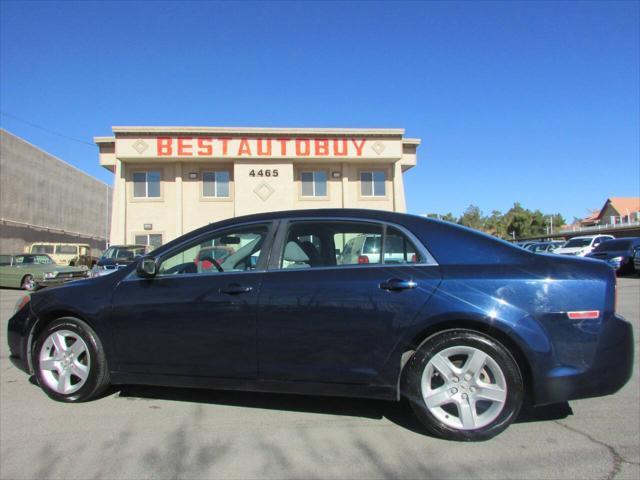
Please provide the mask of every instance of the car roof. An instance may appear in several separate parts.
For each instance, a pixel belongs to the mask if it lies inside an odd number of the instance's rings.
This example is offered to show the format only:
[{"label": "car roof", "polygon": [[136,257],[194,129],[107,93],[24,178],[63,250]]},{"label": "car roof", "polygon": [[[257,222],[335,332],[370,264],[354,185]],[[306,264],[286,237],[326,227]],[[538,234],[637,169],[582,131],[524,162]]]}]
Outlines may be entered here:
[{"label": "car roof", "polygon": [[572,237],[572,238],[568,240],[577,239],[591,239],[599,237],[605,237],[613,239],[616,238],[611,235],[601,234],[596,234],[594,235],[588,235]]},{"label": "car roof", "polygon": [[111,245],[107,248],[142,248],[147,246],[148,245],[135,244],[131,244],[129,245]]}]

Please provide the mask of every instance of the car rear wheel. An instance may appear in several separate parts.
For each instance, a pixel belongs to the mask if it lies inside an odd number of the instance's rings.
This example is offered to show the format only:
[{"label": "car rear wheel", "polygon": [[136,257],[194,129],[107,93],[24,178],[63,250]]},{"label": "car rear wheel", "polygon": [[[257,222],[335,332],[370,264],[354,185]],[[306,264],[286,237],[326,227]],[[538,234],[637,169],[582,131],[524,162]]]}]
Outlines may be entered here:
[{"label": "car rear wheel", "polygon": [[39,335],[33,351],[33,363],[37,380],[40,386],[48,396],[56,400],[66,402],[78,402],[90,400],[100,395],[109,386],[109,378],[106,360],[100,341],[94,331],[84,322],[78,319],[68,317],[57,320],[46,327]]},{"label": "car rear wheel", "polygon": [[21,288],[28,291],[34,291],[37,289],[37,285],[33,276],[31,275],[25,275],[22,280],[21,284]]},{"label": "car rear wheel", "polygon": [[522,377],[516,361],[507,349],[494,339],[471,330],[449,330],[428,338],[417,350],[408,363],[405,379],[405,392],[416,415],[431,434],[450,440],[475,441],[488,439],[503,431],[516,419],[522,404],[524,390]]}]

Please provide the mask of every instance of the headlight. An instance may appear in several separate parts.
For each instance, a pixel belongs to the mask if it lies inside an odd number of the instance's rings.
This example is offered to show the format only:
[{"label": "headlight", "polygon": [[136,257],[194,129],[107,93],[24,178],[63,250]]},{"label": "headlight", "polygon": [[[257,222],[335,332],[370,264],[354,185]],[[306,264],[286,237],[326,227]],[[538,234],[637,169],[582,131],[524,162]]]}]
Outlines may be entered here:
[{"label": "headlight", "polygon": [[620,256],[616,257],[614,257],[610,259],[609,260],[610,263],[621,263],[624,259],[624,257]]},{"label": "headlight", "polygon": [[15,305],[13,314],[17,313],[19,311],[27,305],[30,301],[30,295],[28,294],[23,296],[17,301]]},{"label": "headlight", "polygon": [[53,271],[51,272],[44,272],[43,276],[45,280],[49,279],[53,279],[57,277],[58,273],[57,271]]}]

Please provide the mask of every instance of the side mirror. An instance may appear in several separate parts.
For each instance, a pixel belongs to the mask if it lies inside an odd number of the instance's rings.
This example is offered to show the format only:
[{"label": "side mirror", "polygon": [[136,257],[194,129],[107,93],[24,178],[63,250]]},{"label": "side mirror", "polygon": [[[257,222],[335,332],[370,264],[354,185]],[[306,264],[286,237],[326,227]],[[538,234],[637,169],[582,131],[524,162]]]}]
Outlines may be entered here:
[{"label": "side mirror", "polygon": [[148,257],[142,257],[136,266],[136,271],[139,276],[143,278],[153,278],[156,274],[156,262],[154,258]]}]

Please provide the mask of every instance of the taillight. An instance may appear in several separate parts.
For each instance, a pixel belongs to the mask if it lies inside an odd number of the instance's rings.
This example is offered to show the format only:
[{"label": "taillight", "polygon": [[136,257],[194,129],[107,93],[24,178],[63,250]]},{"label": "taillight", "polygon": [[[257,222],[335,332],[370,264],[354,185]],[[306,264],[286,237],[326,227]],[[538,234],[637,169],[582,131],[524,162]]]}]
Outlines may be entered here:
[{"label": "taillight", "polygon": [[417,263],[417,255],[415,254],[413,254],[411,258],[411,263]]},{"label": "taillight", "polygon": [[571,311],[567,313],[568,318],[574,320],[597,319],[601,313],[597,310],[592,311]]},{"label": "taillight", "polygon": [[364,255],[360,255],[358,258],[358,264],[367,264],[369,263],[369,259],[368,257]]}]

